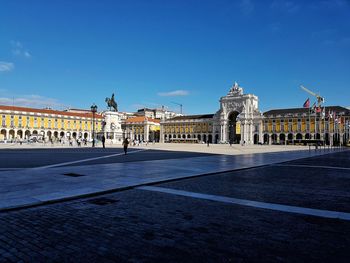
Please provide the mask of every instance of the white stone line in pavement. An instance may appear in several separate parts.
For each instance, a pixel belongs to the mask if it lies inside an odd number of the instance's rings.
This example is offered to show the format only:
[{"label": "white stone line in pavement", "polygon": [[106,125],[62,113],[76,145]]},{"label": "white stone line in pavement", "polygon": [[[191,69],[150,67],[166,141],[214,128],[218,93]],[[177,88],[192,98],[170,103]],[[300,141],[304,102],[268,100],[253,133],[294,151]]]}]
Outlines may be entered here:
[{"label": "white stone line in pavement", "polygon": [[137,189],[158,192],[183,196],[214,201],[227,203],[253,207],[272,210],[285,212],[290,213],[294,213],[313,216],[326,218],[347,220],[350,221],[350,213],[334,211],[316,209],[285,205],[255,201],[247,200],[215,195],[197,193],[167,188],[150,186],[141,186],[134,189]]},{"label": "white stone line in pavement", "polygon": [[343,170],[350,170],[350,168],[344,167],[328,166],[323,166],[311,165],[295,164],[273,164],[271,166],[289,167],[297,167],[314,168],[330,169]]},{"label": "white stone line in pavement", "polygon": [[[28,169],[39,169],[52,168],[62,166],[79,163],[90,161],[94,161],[95,160],[108,158],[121,155],[124,155],[124,153],[116,153],[118,154],[113,154],[109,155],[96,157],[85,159],[74,161],[66,162],[55,164],[43,166],[31,168]],[[139,152],[146,151],[149,149],[140,149],[142,150],[137,150],[128,152],[128,154],[136,153]]]}]

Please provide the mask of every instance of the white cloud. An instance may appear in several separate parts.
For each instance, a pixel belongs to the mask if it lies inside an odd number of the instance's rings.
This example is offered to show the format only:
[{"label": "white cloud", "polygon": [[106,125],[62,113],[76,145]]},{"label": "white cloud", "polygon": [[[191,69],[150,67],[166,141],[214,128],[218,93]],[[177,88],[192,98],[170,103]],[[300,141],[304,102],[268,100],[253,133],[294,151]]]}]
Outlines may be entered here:
[{"label": "white cloud", "polygon": [[189,92],[186,90],[173,90],[175,91],[166,92],[162,92],[158,93],[158,96],[185,96],[189,95]]},{"label": "white cloud", "polygon": [[0,61],[0,72],[8,72],[13,70],[14,68],[14,63],[8,62]]},{"label": "white cloud", "polygon": [[67,108],[67,106],[59,102],[58,100],[38,95],[23,95],[23,96],[11,98],[5,97],[0,97],[0,104],[3,105],[11,105],[27,107],[42,108],[49,107],[59,109]]},{"label": "white cloud", "polygon": [[22,43],[18,41],[10,41],[12,48],[12,54],[17,56],[21,56],[27,58],[31,58],[32,56],[29,52],[28,50],[24,49],[24,47]]},{"label": "white cloud", "polygon": [[26,50],[23,54],[26,58],[30,58],[31,56],[31,54],[27,51]]},{"label": "white cloud", "polygon": [[250,0],[241,0],[240,4],[240,8],[241,12],[245,15],[249,15],[253,12],[255,7],[252,1]]},{"label": "white cloud", "polygon": [[320,1],[318,4],[322,5],[328,8],[340,8],[349,7],[349,2],[346,0],[322,0],[324,1]]},{"label": "white cloud", "polygon": [[17,48],[21,49],[23,47],[22,43],[18,41],[12,41],[14,40],[10,41],[11,45],[15,48]]},{"label": "white cloud", "polygon": [[296,13],[300,8],[300,6],[294,2],[289,0],[274,0],[270,6],[273,9],[278,9],[288,11],[286,12],[293,14],[291,13]]}]

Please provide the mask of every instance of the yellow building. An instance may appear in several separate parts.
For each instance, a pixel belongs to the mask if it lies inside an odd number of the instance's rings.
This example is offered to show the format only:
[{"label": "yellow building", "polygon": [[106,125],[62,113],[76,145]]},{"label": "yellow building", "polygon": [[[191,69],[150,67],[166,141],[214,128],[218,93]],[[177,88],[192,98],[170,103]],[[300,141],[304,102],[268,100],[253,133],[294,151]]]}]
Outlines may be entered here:
[{"label": "yellow building", "polygon": [[213,143],[213,139],[217,141],[218,139],[218,134],[217,137],[213,129],[213,118],[214,114],[206,114],[202,115],[195,115],[179,116],[169,119],[162,121],[161,126],[161,136],[165,142],[206,142],[209,140],[210,143]]},{"label": "yellow building", "polygon": [[318,142],[327,144],[328,145],[337,145],[345,143],[349,140],[349,129],[350,111],[346,108],[338,106],[331,106],[321,110],[321,112],[317,113],[309,113],[309,108],[280,109],[276,110],[271,110],[264,113],[263,124],[263,142],[266,144],[305,144],[309,141]]},{"label": "yellow building", "polygon": [[123,138],[128,138],[132,140],[151,142],[156,141],[154,142],[159,142],[160,122],[160,120],[147,117],[148,116],[137,116],[126,119],[122,124],[123,134]]},{"label": "yellow building", "polygon": [[69,139],[78,139],[78,138],[90,140],[92,137],[92,122],[94,116],[95,119],[95,131],[97,132],[101,131],[103,117],[97,113],[93,115],[90,111],[85,110],[65,111],[61,111],[49,109],[39,109],[23,107],[0,105],[0,140],[16,141],[27,140],[31,138],[35,138],[39,140],[50,141],[50,140],[55,141]]}]

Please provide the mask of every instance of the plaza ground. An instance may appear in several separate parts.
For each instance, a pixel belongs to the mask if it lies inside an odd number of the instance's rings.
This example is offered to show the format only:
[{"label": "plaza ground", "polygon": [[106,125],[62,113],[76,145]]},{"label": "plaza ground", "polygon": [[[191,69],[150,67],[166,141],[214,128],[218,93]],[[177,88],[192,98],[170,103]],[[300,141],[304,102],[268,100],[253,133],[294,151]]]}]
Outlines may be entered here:
[{"label": "plaza ground", "polygon": [[[0,149],[1,167],[0,177],[3,183],[0,187],[2,199],[16,197],[23,201],[34,201],[27,196],[37,192],[37,201],[44,196],[38,206],[22,205],[9,210],[4,208],[0,214],[0,262],[138,262],[272,262],[329,261],[346,262],[350,255],[348,248],[350,244],[350,179],[349,150],[312,150],[280,146],[281,152],[269,153],[266,146],[255,146],[267,152],[253,152],[254,147],[221,145],[211,153],[205,145],[184,146],[180,152],[177,144],[158,149],[159,145],[150,145],[137,148],[130,147],[130,155],[124,156],[120,147],[105,149],[72,148],[8,149]],[[101,189],[103,184],[115,187],[104,193],[92,192],[86,197],[75,195],[74,199],[65,199],[68,193],[78,193],[71,187],[78,186],[100,183]],[[40,192],[46,187],[65,188],[61,197],[58,192],[50,198],[60,197],[54,202],[46,202],[49,193]],[[218,155],[219,147],[225,147],[230,151],[245,154]],[[69,171],[82,176],[72,177],[61,175]],[[32,178],[25,184],[17,183],[27,177]],[[33,187],[32,191],[26,191],[26,187]],[[16,157],[23,161],[12,161]],[[124,175],[121,171],[127,171],[128,175]],[[192,147],[191,152],[185,147]]]}]

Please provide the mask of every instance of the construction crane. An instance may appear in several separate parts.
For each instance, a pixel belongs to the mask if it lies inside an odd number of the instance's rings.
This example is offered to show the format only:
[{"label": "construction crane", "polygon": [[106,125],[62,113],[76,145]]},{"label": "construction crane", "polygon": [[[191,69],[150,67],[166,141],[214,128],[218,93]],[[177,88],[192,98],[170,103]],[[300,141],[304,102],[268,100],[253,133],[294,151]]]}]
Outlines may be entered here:
[{"label": "construction crane", "polygon": [[180,114],[182,114],[182,110],[183,104],[175,102],[170,102],[179,106],[180,106]]},{"label": "construction crane", "polygon": [[313,92],[301,85],[300,84],[301,89],[302,89],[313,96],[316,97],[317,101],[317,106],[320,107],[323,102],[324,104],[324,100],[325,101],[323,97],[320,96],[320,94],[317,94]]}]

